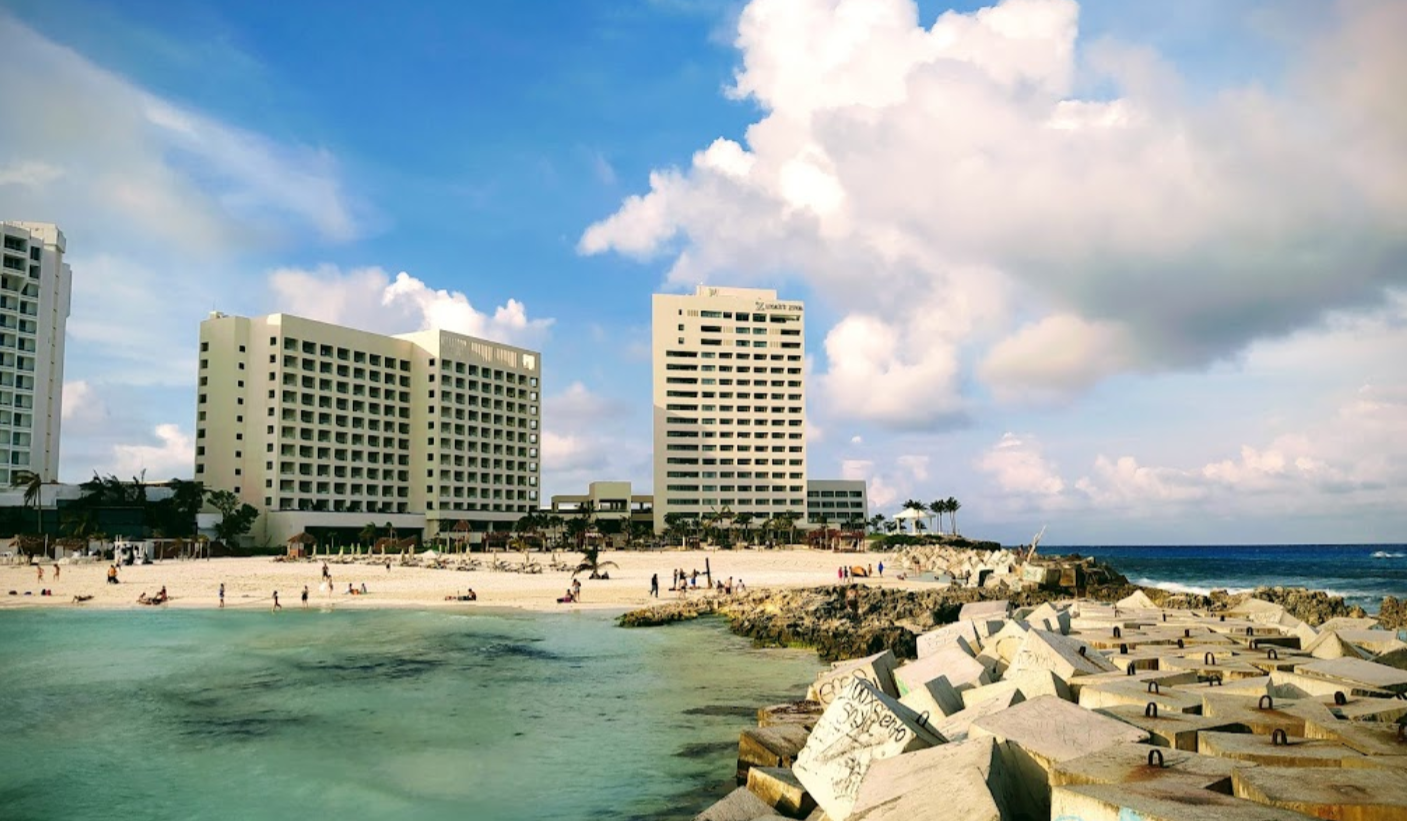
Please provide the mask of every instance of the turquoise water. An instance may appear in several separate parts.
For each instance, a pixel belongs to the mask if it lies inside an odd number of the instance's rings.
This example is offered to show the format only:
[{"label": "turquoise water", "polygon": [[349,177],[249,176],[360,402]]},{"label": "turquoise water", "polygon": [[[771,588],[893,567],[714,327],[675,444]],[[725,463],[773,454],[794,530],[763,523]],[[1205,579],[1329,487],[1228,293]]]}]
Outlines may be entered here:
[{"label": "turquoise water", "polygon": [[647,630],[616,629],[607,615],[428,612],[35,611],[0,612],[0,816],[9,819],[191,819],[325,817],[348,819],[687,819],[730,788],[738,734],[761,704],[797,698],[820,666],[811,652],[753,649],[715,620]]}]

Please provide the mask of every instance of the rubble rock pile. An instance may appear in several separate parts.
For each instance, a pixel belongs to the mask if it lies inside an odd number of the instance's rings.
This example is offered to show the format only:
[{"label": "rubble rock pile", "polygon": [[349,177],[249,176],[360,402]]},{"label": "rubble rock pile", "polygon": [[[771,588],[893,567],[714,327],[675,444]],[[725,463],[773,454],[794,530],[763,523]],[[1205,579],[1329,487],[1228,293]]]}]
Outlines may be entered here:
[{"label": "rubble rock pile", "polygon": [[758,726],[741,733],[737,791],[696,817],[701,821],[807,818],[813,821],[923,821],[1080,818],[1085,821],[1229,819],[1407,819],[1407,670],[1407,644],[1371,619],[1332,616],[1316,628],[1277,602],[1248,597],[1223,612],[1162,608],[1140,590],[1117,602],[1063,601],[1028,605],[982,598],[960,606],[955,622],[916,635],[915,658],[903,662],[889,649],[838,663],[819,675],[802,701],[760,709]]},{"label": "rubble rock pile", "polygon": [[910,574],[928,573],[936,577],[948,577],[957,585],[1000,592],[1026,590],[1033,588],[1066,590],[1068,594],[1083,593],[1086,589],[1129,585],[1128,580],[1109,566],[1090,557],[1070,556],[1030,556],[1027,548],[1001,549],[983,551],[960,548],[947,545],[921,545],[907,548],[899,554],[900,565]]}]

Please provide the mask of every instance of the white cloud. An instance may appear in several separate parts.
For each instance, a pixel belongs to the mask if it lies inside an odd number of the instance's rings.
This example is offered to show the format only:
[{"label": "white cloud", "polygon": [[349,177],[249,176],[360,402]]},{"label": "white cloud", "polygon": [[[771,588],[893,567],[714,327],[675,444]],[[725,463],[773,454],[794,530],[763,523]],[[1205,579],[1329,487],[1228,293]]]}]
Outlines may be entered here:
[{"label": "white cloud", "polygon": [[268,275],[272,310],[381,333],[394,334],[436,328],[516,345],[539,348],[545,340],[553,319],[529,319],[524,304],[512,298],[489,313],[477,309],[463,293],[431,288],[422,281],[402,271],[392,281],[382,269],[374,267],[343,271],[327,264],[312,271],[288,268],[275,270]]},{"label": "white cloud", "polygon": [[[816,383],[836,414],[902,427],[938,427],[967,412],[975,375],[1001,399],[1067,398],[1113,374],[1195,368],[1316,322],[1329,310],[1379,304],[1384,288],[1404,281],[1407,215],[1407,121],[1395,89],[1405,61],[1387,33],[1407,27],[1407,4],[1342,3],[1328,26],[1289,46],[1287,75],[1186,95],[1177,68],[1139,44],[1078,41],[1078,6],[1070,0],[1009,0],[971,14],[947,12],[925,28],[909,0],[753,0],[740,14],[736,44],[743,62],[731,93],[756,102],[762,112],[741,143],[717,139],[685,167],[654,171],[648,189],[582,233],[580,251],[671,258],[669,282],[804,278],[818,298],[846,311],[826,339],[828,369]],[[1097,87],[1113,92],[1086,98],[1072,89]]]},{"label": "white cloud", "polygon": [[642,438],[639,431],[649,423],[640,420],[634,405],[618,401],[594,391],[581,381],[573,381],[559,393],[547,395],[543,403],[542,472],[544,493],[582,493],[592,481],[628,480],[637,486],[636,492],[650,492],[652,469],[648,437]]},{"label": "white cloud", "polygon": [[5,167],[0,167],[0,186],[12,185],[36,188],[49,184],[61,178],[64,174],[63,169],[49,163],[37,161],[19,161]]},{"label": "white cloud", "polygon": [[110,465],[98,467],[100,473],[112,473],[118,476],[141,476],[144,472],[148,479],[156,480],[174,477],[190,477],[194,461],[194,447],[192,438],[175,424],[165,423],[156,426],[149,438],[155,438],[155,443],[121,444],[113,447]]},{"label": "white cloud", "polygon": [[840,474],[843,479],[865,481],[869,506],[872,513],[897,507],[901,500],[913,497],[921,492],[918,488],[929,478],[929,456],[909,454],[898,456],[881,468],[873,459],[843,459],[840,463]]},{"label": "white cloud", "polygon": [[992,448],[982,455],[975,465],[978,469],[992,476],[998,487],[1004,493],[1025,495],[1050,496],[1060,494],[1065,488],[1065,482],[1061,477],[1056,466],[1046,459],[1039,441],[1028,435],[1021,436],[1008,432]]}]

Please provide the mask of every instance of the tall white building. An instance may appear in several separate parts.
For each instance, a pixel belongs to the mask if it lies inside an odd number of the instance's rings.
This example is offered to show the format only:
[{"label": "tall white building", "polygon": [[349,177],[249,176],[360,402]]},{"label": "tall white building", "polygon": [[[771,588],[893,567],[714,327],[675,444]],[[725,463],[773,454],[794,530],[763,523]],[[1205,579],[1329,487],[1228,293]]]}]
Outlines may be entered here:
[{"label": "tall white building", "polygon": [[0,221],[0,486],[9,486],[15,472],[31,471],[47,482],[58,481],[66,322],[71,308],[71,270],[63,260],[66,244],[64,234],[53,224]]},{"label": "tall white building", "polygon": [[774,290],[698,286],[694,295],[653,295],[654,517],[656,531],[662,531],[670,512],[697,518],[712,513],[752,514],[755,523],[792,512],[800,525],[806,514],[806,468],[804,349],[804,310],[801,301],[779,300]]},{"label": "tall white building", "polygon": [[344,538],[368,524],[392,525],[402,537],[419,530],[428,538],[465,520],[476,531],[506,526],[540,507],[541,356],[535,352],[439,330],[386,336],[282,314],[251,318],[214,314],[201,324],[195,477],[209,488],[230,490],[263,513],[252,534],[256,543],[277,544],[304,530]]}]

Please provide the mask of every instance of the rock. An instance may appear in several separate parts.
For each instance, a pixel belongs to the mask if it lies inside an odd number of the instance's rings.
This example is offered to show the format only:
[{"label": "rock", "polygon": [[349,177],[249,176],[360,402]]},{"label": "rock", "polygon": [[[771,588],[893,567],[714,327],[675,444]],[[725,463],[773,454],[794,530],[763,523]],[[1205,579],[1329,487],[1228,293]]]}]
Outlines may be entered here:
[{"label": "rock", "polygon": [[827,707],[847,685],[850,678],[857,678],[873,683],[888,696],[896,699],[899,695],[895,682],[895,656],[887,650],[880,653],[860,659],[835,664],[832,670],[820,674],[808,693],[808,698]]},{"label": "rock", "polygon": [[1392,596],[1388,596],[1383,599],[1377,620],[1384,629],[1393,630],[1407,629],[1407,599],[1400,599]]},{"label": "rock", "polygon": [[852,678],[823,714],[793,766],[795,774],[826,814],[836,821],[844,821],[850,814],[862,780],[873,762],[946,742],[944,738],[928,728],[912,710],[886,695],[870,682]]}]

